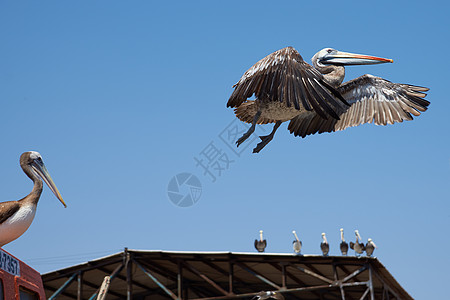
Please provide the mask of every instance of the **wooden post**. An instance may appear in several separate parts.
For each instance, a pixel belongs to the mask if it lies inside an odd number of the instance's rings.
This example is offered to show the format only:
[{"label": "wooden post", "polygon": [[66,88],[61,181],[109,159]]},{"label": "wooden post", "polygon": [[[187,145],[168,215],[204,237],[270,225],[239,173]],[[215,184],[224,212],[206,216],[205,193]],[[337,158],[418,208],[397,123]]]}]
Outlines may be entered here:
[{"label": "wooden post", "polygon": [[106,297],[110,284],[110,276],[105,276],[101,286],[96,300],[104,300]]}]

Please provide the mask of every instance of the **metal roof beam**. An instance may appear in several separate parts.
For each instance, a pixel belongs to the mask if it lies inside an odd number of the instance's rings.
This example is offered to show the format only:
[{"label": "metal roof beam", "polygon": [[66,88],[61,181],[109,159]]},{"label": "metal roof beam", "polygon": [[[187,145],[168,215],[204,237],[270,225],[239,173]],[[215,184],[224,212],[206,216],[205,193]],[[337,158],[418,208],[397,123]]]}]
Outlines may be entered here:
[{"label": "metal roof beam", "polygon": [[179,299],[172,291],[167,288],[159,281],[158,281],[156,277],[154,276],[147,270],[136,261],[135,260],[135,264],[154,282],[168,295],[173,299],[175,300]]},{"label": "metal roof beam", "polygon": [[236,262],[237,265],[244,270],[248,272],[257,278],[280,291],[281,287],[269,280],[260,274],[243,263],[241,262]]},{"label": "metal roof beam", "polygon": [[397,299],[401,299],[397,293],[384,281],[378,273],[379,272],[375,271],[372,267],[372,271],[375,276],[380,280],[383,285],[387,287],[387,288]]},{"label": "metal roof beam", "polygon": [[[77,296],[67,292],[68,291],[63,291],[60,295],[75,299],[77,299]],[[52,287],[48,286],[44,286],[44,289],[48,290],[53,291],[53,292],[57,290],[57,288]]]},{"label": "metal roof beam", "polygon": [[356,276],[362,272],[368,269],[366,268],[368,267],[364,266],[363,267],[355,271],[349,275],[344,278],[345,279],[339,280],[343,283]]},{"label": "metal roof beam", "polygon": [[56,298],[60,293],[64,291],[67,286],[73,281],[78,274],[76,273],[74,273],[59,289],[48,298],[48,300],[52,300]]},{"label": "metal roof beam", "polygon": [[308,275],[312,276],[325,282],[331,284],[333,283],[333,281],[325,277],[307,269],[301,267],[293,264],[289,264],[289,266],[291,266],[299,270]]},{"label": "metal roof beam", "polygon": [[208,277],[186,262],[183,262],[183,265],[189,269],[190,271],[194,273],[198,276],[204,280],[212,286],[217,290],[221,292],[222,294],[227,295],[233,295],[222,288],[216,283]]}]

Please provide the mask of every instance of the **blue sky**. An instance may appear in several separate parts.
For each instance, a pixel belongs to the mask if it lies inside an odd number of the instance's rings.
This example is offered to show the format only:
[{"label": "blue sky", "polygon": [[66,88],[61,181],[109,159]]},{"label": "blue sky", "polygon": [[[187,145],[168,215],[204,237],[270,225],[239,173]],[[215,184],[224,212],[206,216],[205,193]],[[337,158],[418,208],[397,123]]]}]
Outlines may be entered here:
[{"label": "blue sky", "polygon": [[[364,240],[370,237],[377,243],[376,255],[408,292],[417,299],[437,299],[445,297],[447,272],[450,261],[444,250],[449,248],[450,208],[450,152],[447,81],[449,38],[448,4],[444,2],[332,2],[198,1],[194,2],[108,1],[83,2],[53,1],[1,1],[0,6],[0,134],[1,140],[0,201],[22,199],[33,187],[18,165],[19,154],[29,149],[40,152],[68,207],[64,209],[48,188],[44,189],[33,224],[24,235],[4,248],[41,272],[47,272],[128,248],[157,250],[254,251],[253,242],[262,228],[268,241],[267,252],[291,252],[292,230],[296,230],[303,243],[305,254],[320,254],[321,231],[327,233],[333,256],[338,254],[339,228],[344,227],[347,240],[354,240],[353,230],[358,228]],[[346,80],[368,73],[393,81],[429,87],[430,109],[413,121],[382,127],[370,124],[336,133],[299,138],[290,135],[284,123],[270,144],[258,155],[250,153],[256,141],[238,156],[219,138],[234,119],[233,111],[225,107],[233,85],[248,68],[261,58],[286,46],[294,46],[307,62],[323,47],[392,58],[395,64],[348,67]],[[191,207],[181,209],[168,200],[167,187],[172,177],[183,172],[193,173],[202,183],[201,199]],[[233,162],[212,182],[194,162],[211,142]]]}]

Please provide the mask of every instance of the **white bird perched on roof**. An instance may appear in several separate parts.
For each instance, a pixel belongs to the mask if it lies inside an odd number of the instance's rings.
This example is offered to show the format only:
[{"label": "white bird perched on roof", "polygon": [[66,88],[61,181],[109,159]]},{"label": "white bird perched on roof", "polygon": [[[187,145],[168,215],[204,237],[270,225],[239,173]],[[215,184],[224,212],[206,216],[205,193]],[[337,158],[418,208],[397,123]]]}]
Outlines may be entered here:
[{"label": "white bird perched on roof", "polygon": [[327,256],[329,252],[329,245],[327,241],[325,233],[322,233],[322,238],[323,240],[320,245],[322,252],[324,256]]},{"label": "white bird perched on roof", "polygon": [[361,254],[365,251],[365,247],[363,242],[362,244],[362,239],[360,235],[358,230],[355,230],[356,239],[356,243],[350,242],[350,248],[354,250],[355,250],[356,254],[362,255]]},{"label": "white bird perched on roof", "polygon": [[344,237],[343,228],[340,229],[341,235],[341,239],[340,248],[342,255],[347,255],[349,246],[348,247],[348,243],[345,241]]},{"label": "white bird perched on roof", "polygon": [[294,234],[295,238],[295,240],[293,242],[293,249],[296,254],[300,254],[302,246],[302,242],[299,240],[295,230],[291,232]]},{"label": "white bird perched on roof", "polygon": [[374,251],[377,247],[371,238],[369,238],[367,243],[365,247],[366,252],[367,256],[371,256],[372,255]]},{"label": "white bird perched on roof", "polygon": [[258,252],[264,252],[267,245],[267,243],[265,239],[263,241],[263,230],[260,230],[260,240],[255,239],[254,245]]}]

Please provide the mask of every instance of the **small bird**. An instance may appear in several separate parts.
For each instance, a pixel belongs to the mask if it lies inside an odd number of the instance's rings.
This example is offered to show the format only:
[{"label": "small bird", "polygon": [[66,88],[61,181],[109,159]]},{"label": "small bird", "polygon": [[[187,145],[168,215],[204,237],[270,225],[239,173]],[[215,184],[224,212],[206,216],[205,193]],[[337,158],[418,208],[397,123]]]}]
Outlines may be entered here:
[{"label": "small bird", "polygon": [[264,231],[260,230],[260,240],[255,239],[254,245],[258,252],[264,252],[267,245],[267,243],[265,239],[263,241],[263,232]]},{"label": "small bird", "polygon": [[43,162],[40,154],[35,151],[30,151],[22,154],[20,158],[20,165],[25,174],[33,181],[34,185],[32,191],[25,197],[16,201],[9,201],[0,203],[0,247],[1,247],[20,237],[30,226],[34,218],[36,211],[38,202],[43,189],[43,179],[54,194],[65,207],[67,207],[61,196],[57,188],[49,174]]},{"label": "small bird", "polygon": [[268,291],[262,291],[258,293],[259,294],[255,296],[251,299],[259,300],[274,299],[283,300],[285,299],[283,295],[282,294],[278,292]]},{"label": "small bird", "polygon": [[372,255],[374,251],[376,247],[377,249],[377,247],[371,238],[369,238],[367,243],[365,247],[366,252],[367,256],[372,256]]},{"label": "small bird", "polygon": [[292,231],[293,235],[294,233],[295,239],[293,242],[293,249],[296,254],[300,254],[302,246],[302,242],[298,239],[298,237],[296,233],[296,231]]},{"label": "small bird", "polygon": [[361,255],[365,250],[365,248],[364,243],[360,242],[361,241],[362,241],[361,237],[358,230],[355,230],[356,239],[356,243],[350,242],[350,248],[356,251],[357,256],[358,254]]},{"label": "small bird", "polygon": [[327,256],[329,252],[329,245],[326,238],[325,233],[322,233],[322,236],[323,240],[320,245],[323,255],[323,256]]},{"label": "small bird", "polygon": [[345,255],[346,256],[348,252],[348,248],[349,248],[348,244],[345,240],[344,237],[343,228],[340,229],[341,235],[341,239],[340,248],[342,255]]}]

